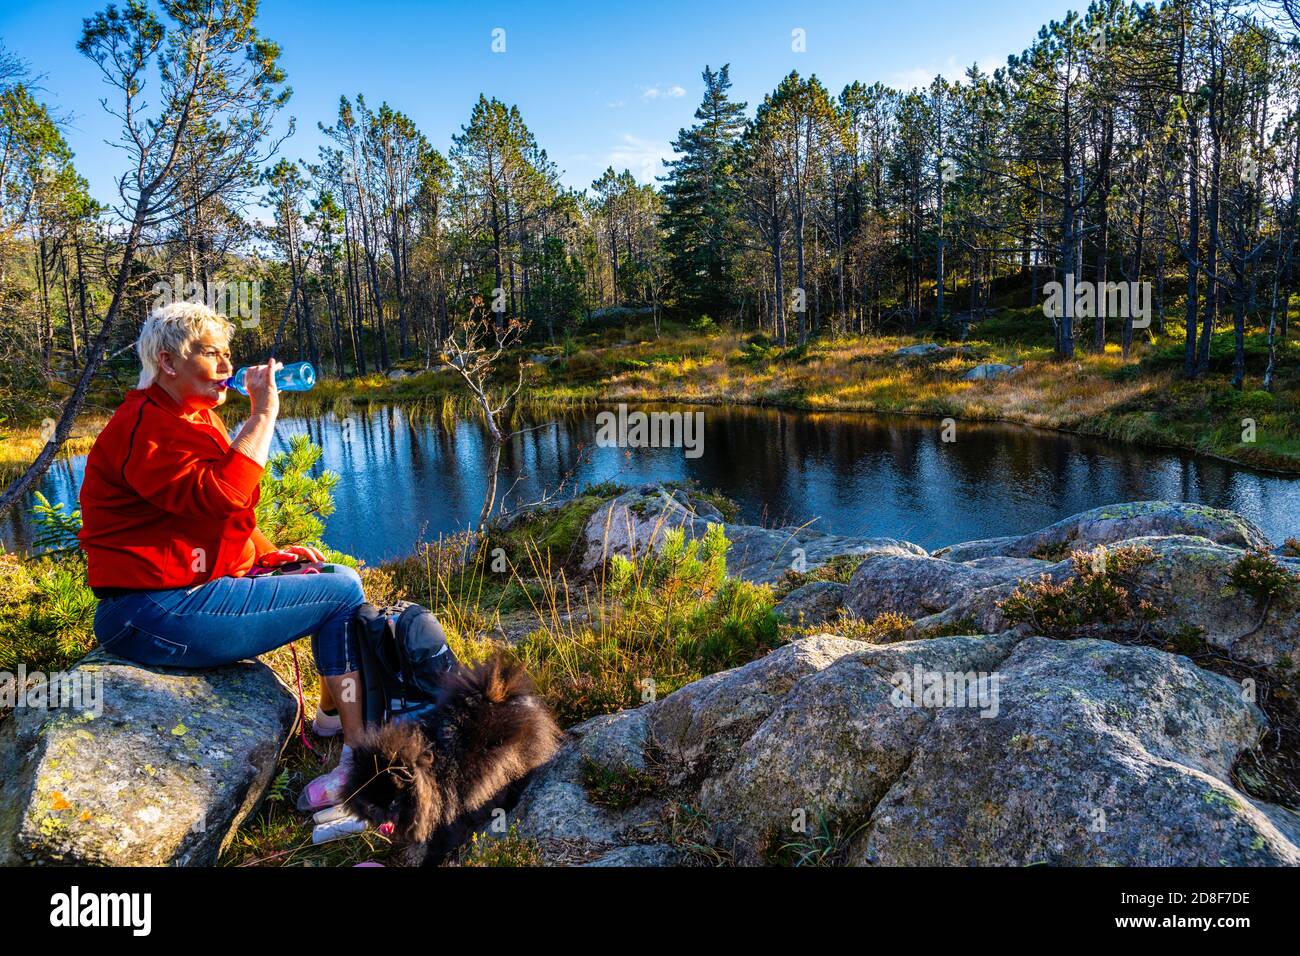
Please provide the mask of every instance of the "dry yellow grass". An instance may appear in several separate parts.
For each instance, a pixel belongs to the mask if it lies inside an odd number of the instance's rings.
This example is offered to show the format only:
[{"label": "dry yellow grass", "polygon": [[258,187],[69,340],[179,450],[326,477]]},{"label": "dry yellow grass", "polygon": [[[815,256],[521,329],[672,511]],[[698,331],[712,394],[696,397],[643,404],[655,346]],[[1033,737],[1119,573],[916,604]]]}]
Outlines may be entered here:
[{"label": "dry yellow grass", "polygon": [[[7,481],[21,474],[31,463],[45,446],[47,439],[41,428],[32,426],[0,430],[0,481]],[[87,453],[108,419],[103,415],[75,422],[72,435],[59,452],[59,458],[66,458]]]}]

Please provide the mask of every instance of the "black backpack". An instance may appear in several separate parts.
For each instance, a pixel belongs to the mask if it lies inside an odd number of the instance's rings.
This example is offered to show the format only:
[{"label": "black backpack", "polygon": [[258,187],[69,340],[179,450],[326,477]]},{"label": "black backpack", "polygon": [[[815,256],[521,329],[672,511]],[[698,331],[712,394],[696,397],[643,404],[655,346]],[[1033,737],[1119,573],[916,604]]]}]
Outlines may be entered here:
[{"label": "black backpack", "polygon": [[360,605],[352,622],[358,641],[364,698],[363,708],[366,725],[375,728],[387,722],[417,718],[435,705],[439,686],[446,674],[460,666],[436,617],[423,606],[400,600],[394,604],[378,608],[368,603]]}]

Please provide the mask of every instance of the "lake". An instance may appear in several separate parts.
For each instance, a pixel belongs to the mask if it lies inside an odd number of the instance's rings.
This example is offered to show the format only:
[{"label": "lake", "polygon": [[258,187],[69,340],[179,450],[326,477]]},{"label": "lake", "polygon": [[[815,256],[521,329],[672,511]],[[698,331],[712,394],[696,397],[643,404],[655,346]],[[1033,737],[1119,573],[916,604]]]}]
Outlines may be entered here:
[{"label": "lake", "polygon": [[[614,481],[633,486],[652,481],[693,480],[740,503],[742,521],[767,525],[804,524],[835,533],[904,538],[931,549],[960,541],[1032,531],[1077,512],[1117,502],[1161,498],[1203,503],[1237,511],[1259,524],[1275,543],[1300,535],[1300,480],[1262,473],[1186,453],[1148,449],[1013,425],[956,423],[956,441],[944,442],[937,419],[712,406],[689,409],[703,412],[703,437],[697,458],[682,449],[601,447],[597,442],[597,408],[568,412],[529,424],[503,449],[499,489],[511,509],[558,491],[563,497],[590,483]],[[339,417],[284,418],[277,426],[277,449],[293,434],[304,433],[323,447],[323,466],[339,474],[335,513],[327,520],[325,538],[331,546],[374,563],[408,554],[419,540],[462,529],[478,518],[487,479],[488,440],[482,424],[463,419],[448,426],[388,405]],[[84,457],[55,463],[40,489],[52,500],[74,503],[84,469]],[[31,540],[30,516],[17,510],[5,518],[0,537],[7,548],[23,547]]]}]

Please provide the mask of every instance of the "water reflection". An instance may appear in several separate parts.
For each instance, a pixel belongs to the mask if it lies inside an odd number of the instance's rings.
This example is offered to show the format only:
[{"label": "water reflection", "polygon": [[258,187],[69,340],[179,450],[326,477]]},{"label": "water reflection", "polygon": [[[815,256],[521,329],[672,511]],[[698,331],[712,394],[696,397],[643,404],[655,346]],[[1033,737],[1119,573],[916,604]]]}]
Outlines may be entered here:
[{"label": "water reflection", "polygon": [[[768,524],[804,523],[836,533],[903,537],[930,548],[964,540],[1030,531],[1087,508],[1121,501],[1160,498],[1194,501],[1233,509],[1259,523],[1275,542],[1300,534],[1300,480],[1254,473],[1215,460],[1006,425],[958,423],[955,442],[943,443],[938,421],[920,418],[706,407],[703,456],[688,460],[679,449],[621,449],[596,447],[595,409],[526,423],[502,451],[500,493],[510,507],[607,479],[633,485],[655,480],[693,479],[740,502],[743,520]],[[283,420],[277,427],[277,447],[284,447],[290,435],[303,432],[323,448],[323,465],[341,475],[325,535],[330,544],[373,562],[406,554],[418,540],[465,527],[476,520],[484,495],[490,440],[478,422],[426,420],[395,406],[349,415]],[[85,459],[57,462],[41,487],[52,501],[74,502]],[[0,532],[7,547],[22,546],[31,538],[30,518],[14,511]]]}]

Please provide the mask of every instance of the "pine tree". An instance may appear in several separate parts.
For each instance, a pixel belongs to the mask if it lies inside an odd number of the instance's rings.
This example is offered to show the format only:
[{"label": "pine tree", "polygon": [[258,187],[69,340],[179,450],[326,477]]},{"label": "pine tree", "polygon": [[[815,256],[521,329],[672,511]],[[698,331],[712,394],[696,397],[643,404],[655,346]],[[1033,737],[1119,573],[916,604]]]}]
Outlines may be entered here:
[{"label": "pine tree", "polygon": [[670,171],[664,182],[665,211],[663,218],[672,296],[679,310],[690,315],[728,316],[736,305],[735,261],[741,246],[736,234],[737,209],[740,199],[735,170],[736,143],[745,125],[745,104],[729,100],[729,64],[716,71],[704,68],[705,94],[694,115],[698,123],[682,130],[672,145],[679,158],[665,162]]}]

